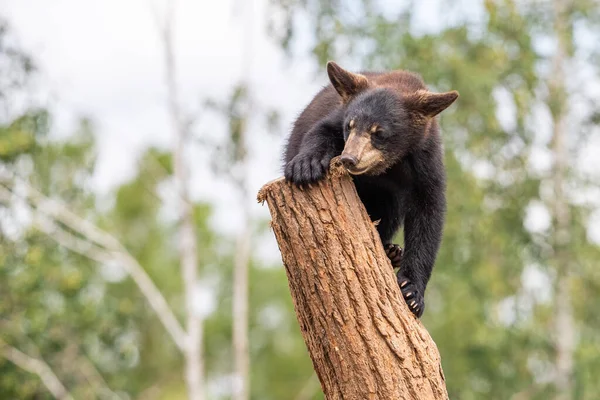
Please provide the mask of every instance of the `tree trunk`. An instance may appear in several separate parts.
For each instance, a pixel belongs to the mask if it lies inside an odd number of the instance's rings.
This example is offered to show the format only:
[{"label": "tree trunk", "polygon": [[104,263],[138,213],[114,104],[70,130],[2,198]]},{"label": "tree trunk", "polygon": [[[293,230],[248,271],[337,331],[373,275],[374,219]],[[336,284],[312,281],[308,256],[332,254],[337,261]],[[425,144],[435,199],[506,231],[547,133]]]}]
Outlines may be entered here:
[{"label": "tree trunk", "polygon": [[330,175],[323,181],[310,188],[302,189],[289,184],[282,179],[267,184],[259,192],[257,200],[268,203],[272,218],[272,226],[281,251],[299,324],[323,390],[327,399],[448,399],[439,353],[435,344],[419,320],[414,317],[403,300],[390,263],[386,255],[376,230],[358,196],[352,180],[338,163],[334,161]]},{"label": "tree trunk", "polygon": [[185,378],[189,400],[203,400],[205,396],[204,390],[203,335],[203,321],[195,310],[198,287],[198,263],[199,257],[197,245],[198,237],[194,223],[194,207],[189,194],[189,171],[185,154],[188,144],[188,130],[179,101],[178,86],[176,80],[176,74],[173,33],[174,19],[174,2],[169,2],[167,8],[163,31],[163,42],[165,54],[165,67],[169,112],[173,128],[175,143],[173,154],[175,181],[177,188],[179,211],[179,250],[182,280],[184,284],[187,322],[187,341],[184,349],[185,367]]},{"label": "tree trunk", "polygon": [[[243,230],[237,238],[236,251],[234,265],[233,288],[233,339],[235,379],[233,385],[232,400],[247,400],[249,397],[249,368],[250,364],[249,349],[248,326],[248,281],[251,239],[252,234],[249,211],[244,211],[244,225]],[[248,196],[244,196],[244,200],[248,200]]]},{"label": "tree trunk", "polygon": [[[242,71],[242,87],[246,89],[245,108],[241,120],[235,161],[238,167],[239,175],[236,179],[241,201],[241,208],[243,212],[243,227],[237,238],[235,252],[232,301],[233,305],[233,321],[234,381],[232,395],[232,400],[248,400],[250,396],[250,382],[249,321],[249,267],[251,255],[252,235],[252,219],[248,186],[248,173],[249,167],[248,150],[248,132],[253,111],[253,100],[251,86],[252,61],[254,53],[253,38],[254,8],[254,0],[246,0],[243,5],[244,22],[243,37],[244,44],[241,67]],[[236,118],[233,114],[229,118]]]},{"label": "tree trunk", "polygon": [[571,266],[569,250],[570,232],[570,211],[565,189],[567,178],[568,163],[567,130],[567,93],[565,87],[565,77],[564,64],[566,60],[569,34],[568,22],[569,0],[553,0],[554,14],[554,28],[557,41],[557,45],[553,59],[552,75],[549,84],[549,103],[553,121],[552,151],[554,160],[552,182],[554,193],[552,208],[554,226],[552,238],[556,276],[554,287],[555,317],[554,323],[555,329],[554,335],[556,356],[555,361],[555,384],[557,391],[556,399],[565,400],[571,399],[573,395],[572,381],[574,365],[575,338],[576,334],[570,292],[570,274]]}]

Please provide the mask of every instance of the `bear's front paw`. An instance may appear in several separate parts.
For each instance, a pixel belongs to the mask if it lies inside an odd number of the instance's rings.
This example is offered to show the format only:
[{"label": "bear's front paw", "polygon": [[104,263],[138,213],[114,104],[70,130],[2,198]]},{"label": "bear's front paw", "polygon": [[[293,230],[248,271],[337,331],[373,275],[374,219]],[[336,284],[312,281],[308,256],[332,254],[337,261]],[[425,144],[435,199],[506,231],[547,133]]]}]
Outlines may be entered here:
[{"label": "bear's front paw", "polygon": [[424,301],[423,292],[417,288],[417,287],[411,280],[407,278],[399,271],[397,275],[397,280],[401,290],[403,296],[410,310],[413,314],[419,318],[422,316],[424,309]]},{"label": "bear's front paw", "polygon": [[332,157],[325,157],[317,154],[301,153],[297,155],[286,165],[284,173],[286,180],[298,185],[310,184],[322,179],[328,171],[330,161]]},{"label": "bear's front paw", "polygon": [[401,259],[403,252],[403,250],[399,245],[395,244],[386,244],[385,249],[386,253],[391,262],[391,264],[394,269],[396,268],[400,268],[401,264]]}]

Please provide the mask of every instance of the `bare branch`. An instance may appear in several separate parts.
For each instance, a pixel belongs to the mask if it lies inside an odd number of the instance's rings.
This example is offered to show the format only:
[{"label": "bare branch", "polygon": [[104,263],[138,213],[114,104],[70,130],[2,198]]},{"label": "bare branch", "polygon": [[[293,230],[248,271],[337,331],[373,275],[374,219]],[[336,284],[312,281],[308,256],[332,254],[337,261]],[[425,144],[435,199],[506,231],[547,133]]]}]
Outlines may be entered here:
[{"label": "bare branch", "polygon": [[47,363],[41,359],[34,358],[7,344],[0,338],[0,354],[15,365],[24,370],[37,375],[41,380],[51,394],[56,398],[62,400],[73,400],[72,396],[65,387]]},{"label": "bare branch", "polygon": [[[60,202],[50,199],[38,191],[25,181],[13,176],[11,180],[26,192],[23,196],[14,191],[12,193],[31,203],[35,209],[47,217],[63,224],[86,238],[86,240],[80,239],[60,228],[50,220],[39,219],[36,224],[42,231],[62,245],[69,249],[101,263],[118,261],[134,281],[180,350],[184,352],[187,345],[187,335],[172,311],[163,295],[143,268],[136,260],[115,237],[100,229],[90,222],[79,217],[70,211]],[[2,198],[10,197],[10,189],[0,183],[0,191]],[[87,239],[92,243],[86,244]]]},{"label": "bare branch", "polygon": [[12,192],[9,190],[4,186],[0,184],[0,202],[2,202],[6,204],[7,205],[9,204],[12,197]]},{"label": "bare branch", "polygon": [[[124,248],[116,238],[98,228],[92,223],[78,216],[72,212],[63,204],[46,196],[36,189],[25,180],[18,177],[13,173],[5,171],[0,171],[0,185],[3,181],[12,182],[25,192],[21,197],[33,203],[35,207],[41,209],[47,215],[60,221],[71,228],[75,230],[92,241],[107,249],[118,250],[124,250]],[[18,191],[13,189],[14,194],[19,195]]]},{"label": "bare branch", "polygon": [[50,237],[54,240],[61,246],[101,264],[107,264],[114,260],[114,258],[107,250],[103,249],[88,241],[81,239],[62,229],[50,219],[40,215],[35,217],[33,223],[36,228]]}]

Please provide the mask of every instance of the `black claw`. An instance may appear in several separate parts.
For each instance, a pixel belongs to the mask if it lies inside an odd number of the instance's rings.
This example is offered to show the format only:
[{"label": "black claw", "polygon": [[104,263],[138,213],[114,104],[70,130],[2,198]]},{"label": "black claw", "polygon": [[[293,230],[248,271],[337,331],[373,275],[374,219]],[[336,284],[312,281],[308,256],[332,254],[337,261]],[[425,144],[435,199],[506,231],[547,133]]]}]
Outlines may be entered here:
[{"label": "black claw", "polygon": [[321,180],[327,172],[331,157],[317,154],[300,153],[293,158],[286,166],[284,170],[284,175],[287,180],[299,186],[304,186]]},{"label": "black claw", "polygon": [[411,280],[402,275],[401,270],[397,274],[397,280],[401,290],[403,296],[412,313],[419,318],[423,315],[424,305],[423,291],[418,288]]}]

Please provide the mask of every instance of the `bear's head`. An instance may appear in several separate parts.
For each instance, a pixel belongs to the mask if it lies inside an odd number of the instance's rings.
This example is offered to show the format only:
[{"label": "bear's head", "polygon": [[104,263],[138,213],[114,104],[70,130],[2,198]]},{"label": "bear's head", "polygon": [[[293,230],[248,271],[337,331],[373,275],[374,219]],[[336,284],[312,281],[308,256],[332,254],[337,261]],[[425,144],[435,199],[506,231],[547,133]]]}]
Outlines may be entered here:
[{"label": "bear's head", "polygon": [[458,97],[458,92],[435,93],[429,92],[418,76],[404,71],[395,71],[387,74],[375,75],[371,80],[364,75],[346,71],[334,62],[330,61],[327,65],[327,70],[331,83],[340,96],[345,107],[344,128],[345,147],[340,159],[352,175],[366,174],[375,175],[383,173],[424,142],[430,130],[431,123],[435,116],[452,104]]}]

